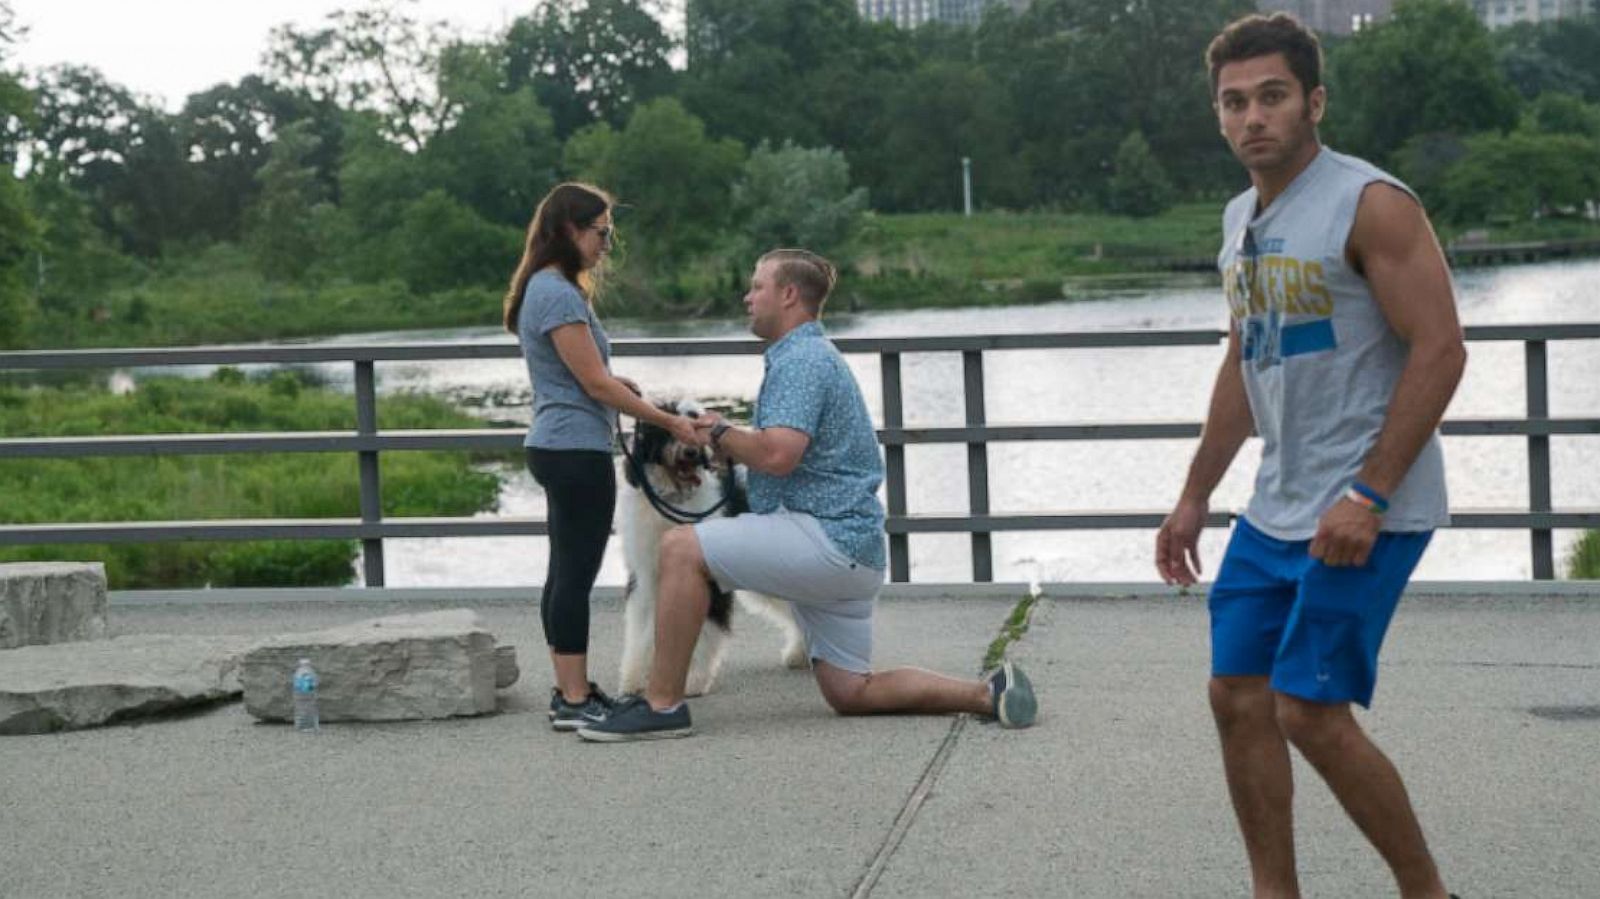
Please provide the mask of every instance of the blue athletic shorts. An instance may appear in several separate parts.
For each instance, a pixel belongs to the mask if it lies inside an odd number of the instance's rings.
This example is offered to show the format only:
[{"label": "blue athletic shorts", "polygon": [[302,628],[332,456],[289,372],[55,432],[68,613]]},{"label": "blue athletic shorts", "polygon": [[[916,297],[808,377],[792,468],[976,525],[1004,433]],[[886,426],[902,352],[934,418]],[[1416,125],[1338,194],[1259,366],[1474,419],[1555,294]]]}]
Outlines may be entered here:
[{"label": "blue athletic shorts", "polygon": [[1366,564],[1358,567],[1329,567],[1309,556],[1309,540],[1283,541],[1262,533],[1240,517],[1209,596],[1213,676],[1269,676],[1274,690],[1317,703],[1356,702],[1367,708],[1375,691],[1377,655],[1401,595],[1433,532],[1380,533]]}]

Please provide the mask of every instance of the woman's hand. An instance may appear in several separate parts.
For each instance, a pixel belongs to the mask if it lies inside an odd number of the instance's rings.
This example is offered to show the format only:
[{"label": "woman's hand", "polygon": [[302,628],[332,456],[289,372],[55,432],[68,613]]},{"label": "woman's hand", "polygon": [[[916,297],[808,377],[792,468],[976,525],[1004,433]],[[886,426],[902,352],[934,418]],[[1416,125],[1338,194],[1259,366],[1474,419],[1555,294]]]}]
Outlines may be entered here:
[{"label": "woman's hand", "polygon": [[690,446],[701,447],[706,445],[707,439],[704,432],[696,427],[695,420],[683,415],[671,415],[665,426],[676,440]]}]

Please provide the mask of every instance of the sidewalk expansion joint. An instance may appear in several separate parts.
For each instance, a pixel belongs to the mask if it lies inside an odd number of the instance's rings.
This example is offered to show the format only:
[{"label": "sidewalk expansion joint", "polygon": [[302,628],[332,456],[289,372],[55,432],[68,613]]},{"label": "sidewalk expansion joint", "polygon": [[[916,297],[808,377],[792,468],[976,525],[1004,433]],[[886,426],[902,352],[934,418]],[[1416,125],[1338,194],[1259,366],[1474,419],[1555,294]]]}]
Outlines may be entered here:
[{"label": "sidewalk expansion joint", "polygon": [[[851,899],[867,899],[910,829],[946,765],[970,718],[968,714],[958,714],[941,743],[911,792],[862,878],[851,893]],[[1035,584],[1015,606],[1001,626],[1000,632],[988,647],[980,670],[987,671],[999,665],[1009,647],[1022,639],[1028,629],[1032,614],[1042,593]]]}]

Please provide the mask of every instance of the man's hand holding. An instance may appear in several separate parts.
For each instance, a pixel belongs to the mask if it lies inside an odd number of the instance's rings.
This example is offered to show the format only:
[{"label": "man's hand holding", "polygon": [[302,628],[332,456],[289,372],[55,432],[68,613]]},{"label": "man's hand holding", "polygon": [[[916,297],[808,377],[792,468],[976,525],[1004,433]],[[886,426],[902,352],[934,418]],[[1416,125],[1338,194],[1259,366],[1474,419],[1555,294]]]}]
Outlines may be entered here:
[{"label": "man's hand holding", "polygon": [[1339,567],[1365,565],[1380,530],[1381,516],[1349,499],[1340,499],[1321,518],[1317,532],[1309,547],[1309,555],[1329,566]]}]

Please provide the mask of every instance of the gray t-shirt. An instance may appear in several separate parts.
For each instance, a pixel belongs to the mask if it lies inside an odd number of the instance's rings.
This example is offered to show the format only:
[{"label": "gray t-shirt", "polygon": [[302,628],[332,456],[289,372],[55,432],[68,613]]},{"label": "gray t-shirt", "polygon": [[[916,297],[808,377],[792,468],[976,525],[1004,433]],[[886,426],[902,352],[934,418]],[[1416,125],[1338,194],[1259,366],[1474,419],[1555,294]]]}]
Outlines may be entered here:
[{"label": "gray t-shirt", "polygon": [[[1377,181],[1411,192],[1405,185],[1367,162],[1325,148],[1266,209],[1259,210],[1254,187],[1234,198],[1224,212],[1224,246],[1218,258],[1233,322],[1240,336],[1243,380],[1263,450],[1254,493],[1244,515],[1253,526],[1280,540],[1313,538],[1320,518],[1354,480],[1377,439],[1408,355],[1408,346],[1389,326],[1365,279],[1347,264],[1345,252],[1362,191]],[[1382,529],[1403,532],[1431,530],[1449,522],[1441,446],[1436,432],[1427,442],[1392,496]]]},{"label": "gray t-shirt", "polygon": [[559,272],[548,268],[534,274],[527,283],[518,320],[518,336],[534,393],[532,424],[524,446],[556,450],[593,450],[610,452],[617,419],[615,412],[587,395],[578,381],[559,356],[549,333],[556,328],[573,323],[587,323],[597,345],[603,362],[609,371],[610,353],[608,337],[583,294]]}]

